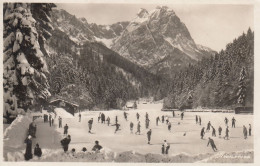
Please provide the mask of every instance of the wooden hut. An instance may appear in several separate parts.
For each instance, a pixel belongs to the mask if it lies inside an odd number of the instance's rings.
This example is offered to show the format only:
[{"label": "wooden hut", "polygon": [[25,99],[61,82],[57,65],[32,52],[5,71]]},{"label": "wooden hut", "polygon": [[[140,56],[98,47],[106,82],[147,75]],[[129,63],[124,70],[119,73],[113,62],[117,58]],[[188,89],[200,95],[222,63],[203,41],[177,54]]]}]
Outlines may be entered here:
[{"label": "wooden hut", "polygon": [[63,99],[56,99],[51,101],[48,103],[52,106],[56,107],[63,108],[68,112],[72,114],[74,117],[74,113],[77,112],[79,105],[65,100]]}]

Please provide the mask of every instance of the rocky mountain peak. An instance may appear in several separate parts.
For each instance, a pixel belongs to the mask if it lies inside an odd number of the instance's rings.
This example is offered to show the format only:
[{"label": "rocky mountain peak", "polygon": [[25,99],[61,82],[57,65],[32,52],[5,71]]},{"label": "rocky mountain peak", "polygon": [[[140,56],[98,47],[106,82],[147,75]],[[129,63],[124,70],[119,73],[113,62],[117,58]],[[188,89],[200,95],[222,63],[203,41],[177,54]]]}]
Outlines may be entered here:
[{"label": "rocky mountain peak", "polygon": [[142,8],[141,8],[137,14],[138,17],[141,18],[147,18],[149,15],[148,11],[146,9]]}]

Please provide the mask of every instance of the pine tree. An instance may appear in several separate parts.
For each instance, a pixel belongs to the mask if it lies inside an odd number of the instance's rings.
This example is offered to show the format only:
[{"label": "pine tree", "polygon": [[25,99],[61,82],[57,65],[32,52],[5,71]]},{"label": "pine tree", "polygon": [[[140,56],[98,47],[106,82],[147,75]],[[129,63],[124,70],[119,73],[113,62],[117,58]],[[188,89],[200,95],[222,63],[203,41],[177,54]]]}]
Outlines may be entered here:
[{"label": "pine tree", "polygon": [[38,35],[37,31],[35,27],[36,21],[32,16],[30,9],[32,4],[20,3],[5,3],[4,6],[4,65],[3,81],[4,79],[4,101],[5,111],[15,115],[22,112],[27,111],[30,105],[34,104],[40,101],[45,101],[50,95],[48,89],[49,87],[46,75],[48,72],[47,66],[40,48],[38,40]]},{"label": "pine tree", "polygon": [[246,90],[245,79],[246,81],[246,71],[245,67],[242,67],[240,74],[239,83],[238,98],[237,102],[243,106],[245,106]]}]

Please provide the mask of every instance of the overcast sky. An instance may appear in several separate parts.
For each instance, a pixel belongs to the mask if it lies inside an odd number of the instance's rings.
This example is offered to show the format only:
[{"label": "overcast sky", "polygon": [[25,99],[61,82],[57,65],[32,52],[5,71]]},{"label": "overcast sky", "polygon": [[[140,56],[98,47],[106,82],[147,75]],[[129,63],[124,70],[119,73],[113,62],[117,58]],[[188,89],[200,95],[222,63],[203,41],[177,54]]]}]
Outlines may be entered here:
[{"label": "overcast sky", "polygon": [[[242,34],[243,30],[245,33],[250,26],[253,31],[254,20],[254,16],[253,5],[217,5],[219,4],[211,5],[179,5],[167,4],[168,7],[174,10],[177,15],[181,20],[187,27],[192,37],[197,44],[201,44],[209,47],[217,51],[224,49],[227,43],[232,42],[232,40]],[[164,4],[70,4],[66,4],[57,4],[59,9],[64,9],[77,17],[85,17],[89,23],[106,24],[110,24],[115,23],[119,21],[130,21],[136,17],[136,13],[138,12],[140,8],[144,8],[149,11],[153,10],[156,6]]]}]

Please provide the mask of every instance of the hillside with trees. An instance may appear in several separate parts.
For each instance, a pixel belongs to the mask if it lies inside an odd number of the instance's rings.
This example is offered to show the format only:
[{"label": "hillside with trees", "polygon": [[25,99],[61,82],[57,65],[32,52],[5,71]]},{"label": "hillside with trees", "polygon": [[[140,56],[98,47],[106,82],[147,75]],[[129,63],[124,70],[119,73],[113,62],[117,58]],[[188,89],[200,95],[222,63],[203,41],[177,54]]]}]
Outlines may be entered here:
[{"label": "hillside with trees", "polygon": [[237,106],[253,106],[254,82],[254,32],[249,28],[246,34],[244,33],[236,39],[234,39],[232,43],[227,44],[226,49],[208,58],[204,58],[195,65],[190,65],[185,69],[175,74],[170,88],[170,92],[164,101],[164,107],[193,108],[199,107],[216,108],[233,108]]}]

